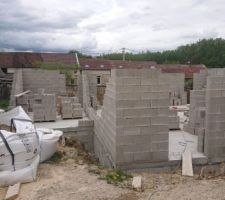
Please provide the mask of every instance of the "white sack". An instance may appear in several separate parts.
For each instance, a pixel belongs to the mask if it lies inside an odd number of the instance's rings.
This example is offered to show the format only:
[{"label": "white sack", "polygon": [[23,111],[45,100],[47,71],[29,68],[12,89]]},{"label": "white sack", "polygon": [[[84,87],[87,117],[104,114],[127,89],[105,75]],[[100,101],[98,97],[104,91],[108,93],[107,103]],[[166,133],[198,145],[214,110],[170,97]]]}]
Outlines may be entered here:
[{"label": "white sack", "polygon": [[36,175],[39,162],[42,162],[49,159],[56,152],[57,148],[57,144],[60,137],[63,133],[60,131],[56,131],[48,129],[40,129],[36,130],[35,127],[30,118],[20,106],[11,110],[11,111],[0,114],[0,123],[8,125],[8,126],[13,125],[16,129],[16,133],[9,132],[4,130],[0,130],[14,156],[14,165],[13,162],[12,156],[10,152],[2,138],[0,136],[0,186],[6,186],[14,184],[18,182],[24,183],[33,181],[36,179]]},{"label": "white sack", "polygon": [[39,143],[38,138],[36,133],[31,133],[19,134],[10,132],[3,130],[1,130],[1,132],[6,141],[14,156],[14,166],[13,164],[12,155],[11,155],[9,150],[6,146],[2,138],[0,136],[0,171],[9,170],[16,170],[21,169],[30,165],[36,158],[39,153]]},{"label": "white sack", "polygon": [[28,166],[22,169],[14,171],[4,171],[0,172],[0,186],[6,186],[13,185],[19,182],[22,183],[32,182],[32,181],[36,180],[37,169],[39,162],[39,158],[40,160],[39,154],[32,163]]},{"label": "white sack", "polygon": [[0,123],[3,124],[10,126],[11,124],[11,119],[22,119],[31,121],[30,117],[28,116],[21,106],[19,106],[7,112],[1,113],[0,114]]},{"label": "white sack", "polygon": [[37,131],[39,137],[40,147],[40,162],[43,162],[49,159],[57,150],[57,146],[59,138],[63,135],[62,131],[53,130],[49,129],[38,128]]},{"label": "white sack", "polygon": [[23,133],[23,134],[27,133],[36,132],[36,130],[34,124],[33,125],[32,121],[26,121],[18,119],[13,119],[13,124],[16,129],[16,133]]}]

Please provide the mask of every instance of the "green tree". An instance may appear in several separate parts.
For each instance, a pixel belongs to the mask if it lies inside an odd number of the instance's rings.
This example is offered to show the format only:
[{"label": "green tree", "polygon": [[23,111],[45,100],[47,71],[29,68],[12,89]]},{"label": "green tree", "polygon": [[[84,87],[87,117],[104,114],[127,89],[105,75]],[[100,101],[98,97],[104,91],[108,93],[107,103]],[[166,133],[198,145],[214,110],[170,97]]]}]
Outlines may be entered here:
[{"label": "green tree", "polygon": [[[160,64],[166,63],[167,64],[172,64],[176,63],[185,64],[189,63],[192,64],[204,64],[208,67],[225,67],[225,40],[221,38],[217,38],[215,39],[204,39],[192,44],[189,44],[180,46],[174,50],[170,50],[159,52],[153,52],[147,51],[136,54],[128,53],[126,55],[126,60],[143,61],[147,61],[151,60],[155,61]],[[104,54],[99,57],[101,58],[115,60],[122,60],[122,53],[113,53],[111,54]]]}]

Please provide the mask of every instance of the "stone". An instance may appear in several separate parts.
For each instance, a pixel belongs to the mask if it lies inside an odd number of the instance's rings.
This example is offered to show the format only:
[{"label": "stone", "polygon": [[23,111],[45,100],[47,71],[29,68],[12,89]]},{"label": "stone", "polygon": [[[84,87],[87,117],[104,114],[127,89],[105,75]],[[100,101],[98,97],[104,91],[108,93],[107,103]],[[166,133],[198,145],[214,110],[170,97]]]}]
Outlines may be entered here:
[{"label": "stone", "polygon": [[143,180],[141,176],[137,176],[133,177],[132,183],[132,187],[135,191],[139,191],[139,192],[143,191],[144,187],[143,189]]}]

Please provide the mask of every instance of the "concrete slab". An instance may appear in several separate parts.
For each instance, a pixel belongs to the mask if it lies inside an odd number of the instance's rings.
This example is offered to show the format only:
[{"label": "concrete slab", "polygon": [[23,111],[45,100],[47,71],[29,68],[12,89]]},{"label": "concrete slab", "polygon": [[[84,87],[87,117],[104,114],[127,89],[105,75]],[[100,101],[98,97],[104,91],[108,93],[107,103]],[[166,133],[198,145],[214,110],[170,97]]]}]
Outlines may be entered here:
[{"label": "concrete slab", "polygon": [[192,154],[192,158],[195,159],[199,159],[206,158],[206,156],[202,153],[198,152],[197,148],[198,144],[198,137],[187,132],[178,130],[179,131],[170,131],[169,134],[169,160],[172,161],[177,160],[181,160],[183,154],[185,150],[189,150]]},{"label": "concrete slab", "polygon": [[54,122],[41,122],[35,123],[36,128],[46,128],[50,129],[65,128],[78,127],[78,119],[69,119],[67,120],[58,120]]}]

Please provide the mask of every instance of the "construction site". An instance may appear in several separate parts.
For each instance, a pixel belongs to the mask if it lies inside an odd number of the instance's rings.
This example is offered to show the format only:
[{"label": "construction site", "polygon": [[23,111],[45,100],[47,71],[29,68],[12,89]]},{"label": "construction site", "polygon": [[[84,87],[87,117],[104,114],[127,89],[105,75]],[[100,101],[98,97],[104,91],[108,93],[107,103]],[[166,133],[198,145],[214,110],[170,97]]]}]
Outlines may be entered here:
[{"label": "construction site", "polygon": [[[0,199],[40,200],[67,199],[83,200],[94,199],[109,200],[192,199],[225,199],[225,164],[225,70],[221,68],[208,69],[203,65],[158,64],[153,61],[113,61],[97,59],[79,58],[73,54],[39,53],[0,53],[0,91],[1,99],[9,99],[8,109],[0,110]],[[14,190],[9,191],[8,186],[16,188],[18,192],[11,198],[6,197]]]}]

